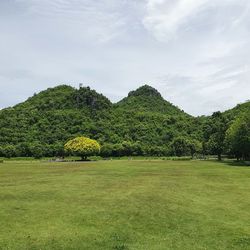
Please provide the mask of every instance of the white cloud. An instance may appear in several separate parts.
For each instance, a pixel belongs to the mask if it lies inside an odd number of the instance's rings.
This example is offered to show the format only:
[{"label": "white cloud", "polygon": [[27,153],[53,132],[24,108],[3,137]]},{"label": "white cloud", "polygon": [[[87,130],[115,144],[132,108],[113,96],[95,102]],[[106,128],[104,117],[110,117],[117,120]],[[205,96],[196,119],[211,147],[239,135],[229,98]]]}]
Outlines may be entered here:
[{"label": "white cloud", "polygon": [[244,19],[248,17],[250,3],[246,0],[241,0],[237,1],[233,0],[177,0],[173,1],[171,0],[147,0],[146,10],[146,14],[144,18],[143,23],[148,30],[160,41],[168,41],[187,32],[194,30],[199,31],[203,28],[208,32],[212,29],[212,32],[221,32],[230,26],[240,25]]},{"label": "white cloud", "polygon": [[175,36],[181,27],[188,28],[187,26],[188,20],[199,12],[202,11],[202,7],[206,6],[206,4],[210,0],[204,0],[200,1],[194,0],[178,0],[174,1],[170,0],[165,1],[163,0],[147,0],[147,14],[143,22],[145,26],[148,30],[153,32],[157,39],[162,40],[168,40]]},{"label": "white cloud", "polygon": [[[249,13],[250,1],[242,0],[237,1],[233,0],[179,0],[175,1],[167,0],[148,0],[145,16],[143,20],[145,27],[152,36],[154,38],[162,44],[165,44],[164,51],[167,57],[172,49],[175,49],[176,61],[172,59],[173,64],[170,69],[166,68],[166,72],[159,77],[159,85],[164,91],[165,97],[194,115],[207,113],[211,113],[216,110],[224,110],[231,107],[241,101],[249,99],[250,93],[250,73],[249,66],[250,32]],[[245,89],[244,93],[239,89]]]},{"label": "white cloud", "polygon": [[107,95],[115,101],[124,96],[131,90],[144,83],[150,84],[157,88],[166,98],[192,114],[208,114],[215,110],[228,108],[238,103],[248,99],[250,94],[249,74],[250,56],[250,0],[104,0],[100,1],[82,0],[12,0],[0,0],[0,51],[1,55],[0,86],[5,95],[0,101],[0,107],[12,105],[45,88],[62,83],[69,83],[75,86],[80,82],[90,86]]}]

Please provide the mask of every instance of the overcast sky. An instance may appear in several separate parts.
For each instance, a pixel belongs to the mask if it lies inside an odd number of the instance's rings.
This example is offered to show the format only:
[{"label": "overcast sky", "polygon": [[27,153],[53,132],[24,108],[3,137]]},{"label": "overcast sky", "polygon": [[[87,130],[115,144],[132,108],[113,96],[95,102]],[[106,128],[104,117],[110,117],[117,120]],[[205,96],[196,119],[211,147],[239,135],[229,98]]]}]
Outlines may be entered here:
[{"label": "overcast sky", "polygon": [[214,111],[228,109],[239,103],[250,99],[250,0],[244,0],[63,0],[0,0],[0,108],[10,106],[25,100],[36,92],[63,83],[75,86],[81,83],[95,89],[108,97],[115,102],[126,96],[129,91],[135,89],[145,83],[157,88],[163,97],[193,115],[210,114]]}]

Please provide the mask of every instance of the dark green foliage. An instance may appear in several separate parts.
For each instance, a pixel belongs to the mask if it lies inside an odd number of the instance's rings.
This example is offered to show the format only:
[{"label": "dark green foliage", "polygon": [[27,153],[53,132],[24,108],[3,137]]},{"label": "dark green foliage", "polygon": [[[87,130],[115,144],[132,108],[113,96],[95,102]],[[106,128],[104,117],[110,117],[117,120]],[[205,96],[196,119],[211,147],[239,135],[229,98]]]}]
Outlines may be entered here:
[{"label": "dark green foliage", "polygon": [[[129,96],[125,98],[116,104],[117,109],[128,110],[133,111],[131,110],[135,110],[138,114],[139,116],[139,111],[144,112],[151,112],[170,115],[174,115],[181,116],[179,115],[189,116],[186,114],[178,108],[170,103],[164,100],[159,92],[155,89],[147,85],[145,85],[135,90],[137,91],[132,91],[127,95]],[[141,116],[142,115],[141,119],[145,119],[142,112]]]},{"label": "dark green foliage", "polygon": [[228,118],[229,120],[233,120],[237,117],[239,117],[243,114],[250,111],[250,101],[247,101],[247,102],[240,104],[239,104],[235,107],[234,108],[229,110],[225,112],[224,111],[224,116]]},{"label": "dark green foliage", "polygon": [[45,150],[45,146],[44,146],[38,142],[36,142],[30,146],[30,151],[32,156],[38,159],[47,154],[46,153],[44,150]]},{"label": "dark green foliage", "polygon": [[215,154],[218,156],[218,160],[221,160],[221,156],[224,150],[225,145],[224,144],[225,137],[226,131],[228,128],[229,121],[227,119],[221,112],[214,112],[212,116],[208,118],[203,129],[204,133],[204,139],[207,148],[211,154]]},{"label": "dark green foliage", "polygon": [[163,99],[157,90],[147,85],[142,86],[135,91],[130,92],[127,97],[116,104],[112,104],[107,98],[88,87],[77,89],[64,85],[48,89],[30,98],[24,103],[0,111],[0,155],[5,157],[22,156],[34,156],[38,158],[42,156],[64,156],[63,145],[70,139],[80,136],[84,136],[95,139],[102,145],[101,154],[106,157],[115,156],[151,155],[159,156],[182,155],[193,155],[201,151],[205,154],[218,154],[219,158],[225,149],[224,144],[225,132],[238,113],[243,112],[249,108],[249,102],[224,113],[216,113],[211,117],[193,117]]},{"label": "dark green foliage", "polygon": [[188,142],[188,147],[190,151],[190,153],[191,155],[193,159],[195,154],[199,154],[202,153],[202,143],[199,141],[195,139],[190,139]]},{"label": "dark green foliage", "polygon": [[250,111],[248,111],[240,117],[233,122],[233,123],[227,131],[226,135],[226,139],[227,147],[230,153],[236,156],[238,159],[241,158],[244,160],[250,159]]},{"label": "dark green foliage", "polygon": [[73,88],[69,86],[65,85],[61,85],[59,86],[54,88],[50,88],[37,94],[34,94],[34,96],[30,98],[25,102],[18,105],[14,108],[25,108],[28,110],[39,110],[43,111],[47,110],[68,109],[69,109],[76,106],[76,102],[77,101],[72,98],[76,90]]},{"label": "dark green foliage", "polygon": [[110,108],[112,105],[112,104],[107,98],[100,94],[92,90],[88,87],[84,88],[82,86],[79,90],[74,92],[73,99],[76,100],[76,107],[80,109],[88,107],[89,108],[91,112],[93,112]]},{"label": "dark green foliage", "polygon": [[101,148],[101,149],[100,155],[103,157],[111,157],[113,154],[113,145],[111,144],[104,144]]},{"label": "dark green foliage", "polygon": [[180,157],[181,156],[190,155],[191,153],[189,145],[189,141],[186,138],[182,137],[177,137],[179,138],[175,138],[171,145],[172,146],[173,154]]},{"label": "dark green foliage", "polygon": [[19,155],[17,151],[15,146],[11,145],[4,145],[6,146],[2,146],[0,150],[1,157],[2,156],[8,158],[15,157]]}]

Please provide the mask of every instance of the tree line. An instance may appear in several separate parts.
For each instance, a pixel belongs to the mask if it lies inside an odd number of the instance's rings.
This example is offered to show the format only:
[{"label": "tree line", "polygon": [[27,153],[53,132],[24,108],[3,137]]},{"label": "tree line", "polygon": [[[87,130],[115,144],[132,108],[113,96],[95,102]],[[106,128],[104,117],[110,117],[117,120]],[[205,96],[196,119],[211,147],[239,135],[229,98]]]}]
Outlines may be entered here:
[{"label": "tree line", "polygon": [[[233,121],[229,121],[219,112],[215,112],[203,125],[203,133],[202,140],[193,139],[182,136],[173,139],[171,143],[163,145],[150,145],[144,144],[139,141],[124,141],[120,143],[102,143],[100,154],[103,157],[141,156],[191,156],[192,158],[196,156],[217,155],[219,161],[221,159],[223,154],[243,160],[248,160],[250,157],[250,113],[246,112]],[[12,157],[34,157],[38,158],[45,157],[62,157],[68,155],[64,150],[64,143],[50,144],[43,144],[37,141],[32,143],[22,143],[15,145],[17,146],[7,144],[0,146],[0,156],[9,158]]]},{"label": "tree line", "polygon": [[190,116],[162,98],[158,91],[149,86],[142,86],[138,90],[130,92],[128,96],[116,104],[112,104],[108,99],[87,87],[77,90],[69,86],[62,85],[36,94],[25,102],[11,108],[0,110],[0,157],[48,157],[65,156],[64,146],[67,141],[80,136],[84,136],[97,140],[101,146],[101,156],[105,157],[136,156],[178,156],[203,157],[207,155],[217,155],[219,161],[224,154],[239,159],[249,159],[249,129],[250,123],[249,119],[250,101],[224,113],[216,112],[210,117],[194,117]]}]

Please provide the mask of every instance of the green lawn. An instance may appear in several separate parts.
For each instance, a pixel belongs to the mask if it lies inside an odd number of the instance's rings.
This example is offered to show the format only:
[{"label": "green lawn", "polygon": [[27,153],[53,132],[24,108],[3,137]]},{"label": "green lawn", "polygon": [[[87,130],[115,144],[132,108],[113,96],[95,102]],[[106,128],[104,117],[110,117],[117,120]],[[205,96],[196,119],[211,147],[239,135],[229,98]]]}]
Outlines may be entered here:
[{"label": "green lawn", "polygon": [[113,161],[83,162],[79,163],[55,163],[19,161],[0,164],[0,249],[43,249],[121,249],[214,249],[250,249],[250,167],[237,166],[211,161]]}]

